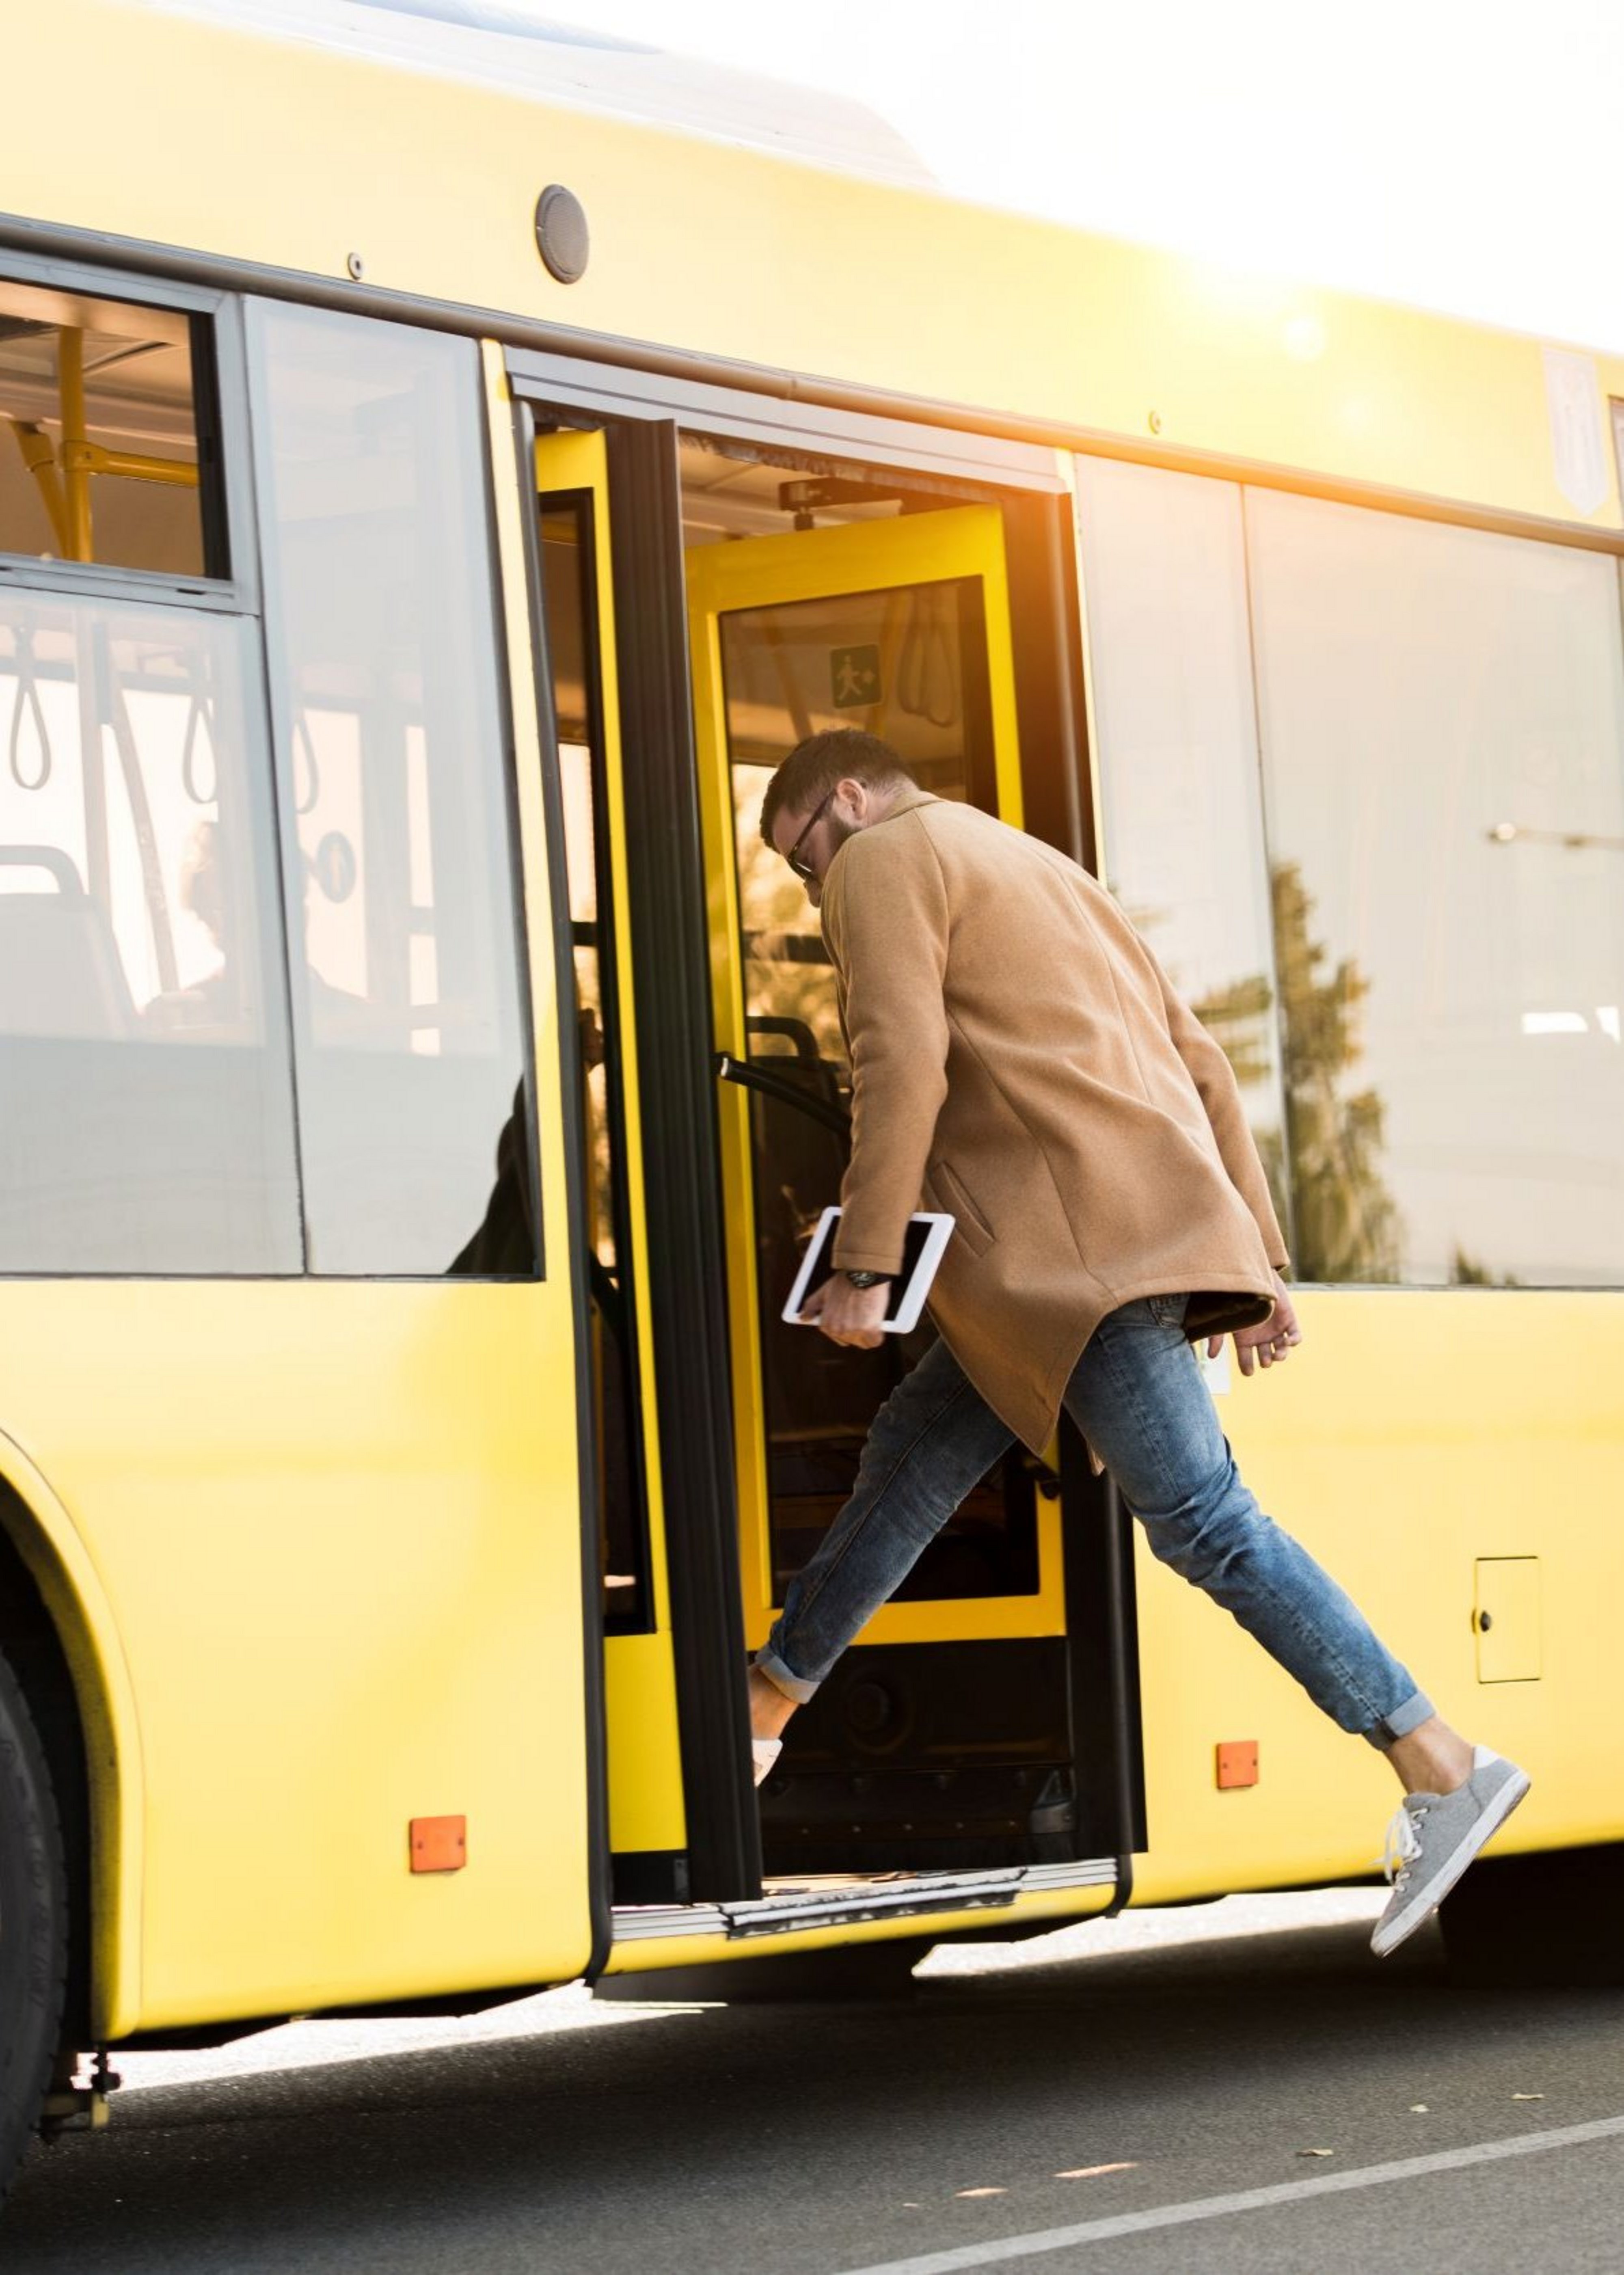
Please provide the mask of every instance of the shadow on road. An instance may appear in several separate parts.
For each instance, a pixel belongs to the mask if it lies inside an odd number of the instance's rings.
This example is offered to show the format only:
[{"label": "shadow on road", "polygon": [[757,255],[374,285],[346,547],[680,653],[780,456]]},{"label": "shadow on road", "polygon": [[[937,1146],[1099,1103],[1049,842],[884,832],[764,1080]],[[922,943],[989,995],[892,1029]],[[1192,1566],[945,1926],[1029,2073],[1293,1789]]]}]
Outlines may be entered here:
[{"label": "shadow on road", "polygon": [[[1485,2095],[1509,2122],[1511,2092],[1560,2064],[1607,2062],[1624,2004],[1617,1994],[1462,1992],[1446,1982],[1434,1929],[1384,1965],[1368,1956],[1365,1928],[1338,1926],[929,1981],[911,2004],[660,2012],[608,2027],[145,2090],[116,2105],[109,2134],[34,2152],[0,2222],[0,2257],[19,2275],[108,2264],[125,2275],[281,2275],[283,2270],[576,2271],[691,2268],[713,2275],[807,2275],[940,2243],[919,2221],[972,2187],[1001,2190],[985,2224],[951,2233],[1002,2234],[1213,2186],[1301,2176],[1292,2158],[1321,2140],[1356,2163],[1478,2137]],[[1131,2166],[1085,2205],[1058,2175],[1105,2164]],[[1436,2103],[1440,2124],[1419,2143],[1412,2105]]]}]

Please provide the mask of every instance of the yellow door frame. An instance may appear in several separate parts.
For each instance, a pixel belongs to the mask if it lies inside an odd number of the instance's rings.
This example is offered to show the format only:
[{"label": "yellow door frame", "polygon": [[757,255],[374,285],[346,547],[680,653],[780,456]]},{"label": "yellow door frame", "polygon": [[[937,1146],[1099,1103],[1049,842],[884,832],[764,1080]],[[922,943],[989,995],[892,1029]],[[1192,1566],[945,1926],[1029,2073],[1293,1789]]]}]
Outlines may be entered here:
[{"label": "yellow door frame", "polygon": [[[1019,827],[1022,816],[1014,658],[1001,515],[994,506],[967,507],[692,548],[685,556],[697,752],[713,960],[713,1006],[716,1047],[742,1061],[748,1057],[721,621],[736,611],[974,578],[982,585],[995,783],[1000,817]],[[752,1649],[764,1643],[774,1615],[756,1269],[749,1096],[727,1084],[719,1100],[740,1522],[740,1553],[746,1640]],[[857,1638],[870,1643],[937,1642],[1063,1634],[1065,1629],[1059,1506],[1043,1498],[1039,1502],[1039,1591],[1034,1595],[888,1604]]]}]

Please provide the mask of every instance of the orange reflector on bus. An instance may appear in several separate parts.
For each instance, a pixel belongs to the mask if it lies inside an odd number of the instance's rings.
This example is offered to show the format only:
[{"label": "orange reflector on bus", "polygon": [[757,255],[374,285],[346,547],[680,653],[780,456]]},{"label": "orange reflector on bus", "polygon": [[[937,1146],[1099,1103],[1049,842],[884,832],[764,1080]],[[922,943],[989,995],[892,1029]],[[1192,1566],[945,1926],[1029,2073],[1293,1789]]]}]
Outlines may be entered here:
[{"label": "orange reflector on bus", "polygon": [[1255,1741],[1220,1742],[1216,1749],[1216,1783],[1220,1789],[1255,1786],[1258,1781],[1258,1742]]},{"label": "orange reflector on bus", "polygon": [[461,1870],[466,1863],[466,1818],[461,1815],[416,1818],[409,1822],[410,1868],[412,1873],[448,1872]]}]

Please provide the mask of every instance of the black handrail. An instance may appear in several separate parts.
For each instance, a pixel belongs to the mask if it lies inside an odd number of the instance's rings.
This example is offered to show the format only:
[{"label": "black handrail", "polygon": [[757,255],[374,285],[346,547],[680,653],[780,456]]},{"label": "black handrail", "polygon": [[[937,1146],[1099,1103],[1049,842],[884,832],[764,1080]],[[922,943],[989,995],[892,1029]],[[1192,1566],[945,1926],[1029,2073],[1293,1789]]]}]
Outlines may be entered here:
[{"label": "black handrail", "polygon": [[821,1097],[802,1090],[782,1077],[769,1073],[757,1064],[740,1061],[728,1053],[718,1054],[714,1064],[718,1077],[759,1092],[801,1112],[847,1139],[850,1133],[850,1118],[849,1113]]}]

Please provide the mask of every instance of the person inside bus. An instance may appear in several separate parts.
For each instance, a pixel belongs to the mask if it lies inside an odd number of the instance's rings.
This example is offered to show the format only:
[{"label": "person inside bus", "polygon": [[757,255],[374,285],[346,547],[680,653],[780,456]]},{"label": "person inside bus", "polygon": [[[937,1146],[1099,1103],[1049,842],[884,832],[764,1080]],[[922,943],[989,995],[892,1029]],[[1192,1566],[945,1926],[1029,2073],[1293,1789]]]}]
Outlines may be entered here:
[{"label": "person inside bus", "polygon": [[188,832],[178,868],[177,896],[180,910],[200,927],[215,960],[213,968],[201,978],[152,997],[141,1015],[143,1027],[150,1032],[214,1039],[241,1022],[242,1004],[226,961],[224,885],[218,822],[203,817]]},{"label": "person inside bus", "polygon": [[1140,1522],[1157,1556],[1229,1611],[1340,1726],[1382,1750],[1406,1790],[1387,1841],[1392,1896],[1371,1939],[1385,1955],[1422,1923],[1530,1788],[1522,1770],[1449,1727],[1337,1583],[1258,1506],[1238,1473],[1191,1346],[1233,1336],[1243,1375],[1284,1362],[1302,1338],[1283,1274],[1288,1259],[1231,1068],[1108,894],[1066,856],[971,806],[922,793],[888,744],[852,729],[811,736],[780,765],[763,800],[762,836],[805,882],[833,961],[852,1067],[851,1146],[832,1277],[806,1305],[822,1333],[842,1346],[876,1346],[910,1213],[921,1206],[951,1213],[956,1227],[930,1296],[940,1338],[881,1408],[867,1439],[854,1493],[796,1581],[749,1676],[758,1784],[776,1759],[785,1724],[1014,1438],[1039,1453],[1064,1408]]},{"label": "person inside bus", "polygon": [[[151,1033],[207,1040],[246,1032],[251,1013],[243,995],[243,975],[233,971],[228,952],[227,893],[229,882],[226,850],[218,820],[207,816],[199,819],[187,835],[178,868],[177,896],[180,910],[202,929],[215,959],[213,968],[198,979],[154,996],[141,1015],[143,1027]],[[376,1030],[375,1009],[366,997],[333,985],[306,955],[302,977],[315,1041],[323,1046],[373,1038]],[[316,880],[313,866],[307,862],[304,876],[306,904]]]}]

